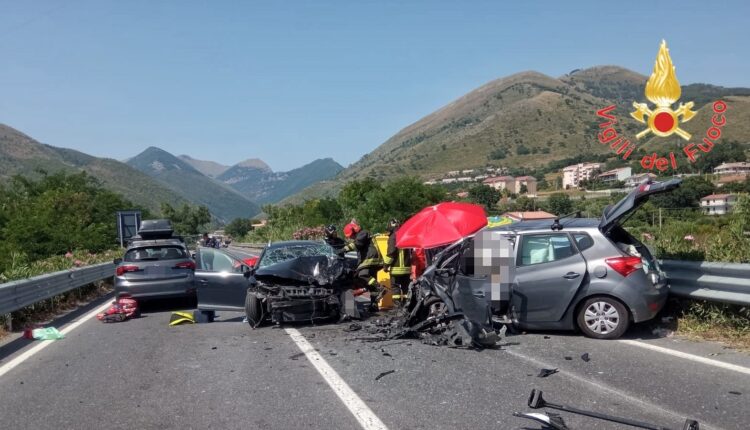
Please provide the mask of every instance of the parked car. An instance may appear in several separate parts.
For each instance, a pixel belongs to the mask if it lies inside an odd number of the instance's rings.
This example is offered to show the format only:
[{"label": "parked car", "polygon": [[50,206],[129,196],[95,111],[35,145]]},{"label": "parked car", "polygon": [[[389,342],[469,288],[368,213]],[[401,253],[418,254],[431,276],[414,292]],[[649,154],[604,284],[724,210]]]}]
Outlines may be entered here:
[{"label": "parked car", "polygon": [[191,297],[195,295],[194,276],[195,264],[189,253],[185,244],[181,238],[173,236],[171,225],[168,220],[143,220],[138,234],[131,239],[122,258],[115,259],[115,293],[117,297],[130,297],[141,300],[163,298]]},{"label": "parked car", "polygon": [[[474,246],[465,246],[474,239],[468,238],[462,243],[450,247],[435,259],[437,266],[425,273],[437,272],[439,276],[422,277],[413,294],[417,296],[411,307],[414,311],[410,323],[415,324],[436,315],[436,301],[448,302],[448,312],[462,311],[461,306],[455,299],[464,296],[484,297],[494,314],[505,314],[520,329],[561,330],[580,329],[586,336],[602,339],[613,339],[622,336],[631,324],[652,319],[662,309],[668,294],[668,280],[648,248],[625,230],[621,224],[653,195],[673,190],[681,184],[680,178],[667,181],[641,184],[618,203],[605,208],[601,219],[567,218],[556,220],[525,221],[480,231],[498,232],[502,238],[510,242],[513,273],[509,292],[505,292],[506,301],[492,302],[491,284],[484,271],[476,270]],[[475,325],[479,327],[487,324],[483,318],[476,318]],[[449,258],[459,252],[456,258]]]}]

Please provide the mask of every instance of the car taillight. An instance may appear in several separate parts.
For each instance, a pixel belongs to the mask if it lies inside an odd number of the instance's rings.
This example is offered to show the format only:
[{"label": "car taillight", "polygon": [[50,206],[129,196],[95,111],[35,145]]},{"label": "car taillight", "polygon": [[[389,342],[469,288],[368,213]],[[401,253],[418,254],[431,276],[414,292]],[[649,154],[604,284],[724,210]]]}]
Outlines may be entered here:
[{"label": "car taillight", "polygon": [[608,258],[604,261],[614,270],[624,277],[628,276],[631,273],[642,268],[642,261],[640,257],[627,256],[629,257],[620,257]]},{"label": "car taillight", "polygon": [[182,262],[175,265],[174,268],[178,269],[182,268],[183,269],[188,269],[195,270],[195,263],[191,261],[187,261],[189,262]]},{"label": "car taillight", "polygon": [[132,265],[126,265],[124,266],[118,266],[116,269],[116,276],[121,276],[125,274],[127,272],[135,272],[140,270],[138,266]]}]

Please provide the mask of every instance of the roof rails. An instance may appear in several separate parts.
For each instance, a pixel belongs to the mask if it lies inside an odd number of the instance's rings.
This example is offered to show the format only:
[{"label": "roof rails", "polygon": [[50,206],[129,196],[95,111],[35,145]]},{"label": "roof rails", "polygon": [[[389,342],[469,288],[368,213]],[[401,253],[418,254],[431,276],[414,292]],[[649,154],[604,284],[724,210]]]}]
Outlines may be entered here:
[{"label": "roof rails", "polygon": [[551,230],[555,231],[559,231],[563,229],[564,225],[560,223],[561,218],[562,219],[567,218],[575,216],[574,218],[580,218],[581,212],[582,211],[577,211],[558,217],[555,218],[551,226]]}]

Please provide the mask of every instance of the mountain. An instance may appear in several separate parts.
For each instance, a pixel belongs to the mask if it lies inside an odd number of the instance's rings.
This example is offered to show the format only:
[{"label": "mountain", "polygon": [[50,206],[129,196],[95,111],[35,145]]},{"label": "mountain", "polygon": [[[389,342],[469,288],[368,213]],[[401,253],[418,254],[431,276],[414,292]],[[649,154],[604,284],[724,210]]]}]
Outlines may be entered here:
[{"label": "mountain", "polygon": [[200,172],[205,175],[214,178],[226,171],[229,167],[213,161],[195,159],[187,155],[179,155],[178,158],[187,163]]},{"label": "mountain", "polygon": [[216,178],[229,185],[248,198],[259,203],[275,203],[316,183],[332,178],[342,170],[342,166],[330,158],[316,160],[299,168],[284,172],[274,172],[264,163],[260,160],[255,159],[247,160],[231,167]]},{"label": "mountain", "polygon": [[0,123],[0,183],[17,174],[34,177],[39,175],[38,170],[43,170],[52,173],[63,171],[70,173],[84,171],[98,179],[104,187],[121,194],[134,203],[155,212],[159,212],[161,203],[180,205],[189,201],[177,193],[159,183],[147,175],[121,162],[111,159],[94,157],[71,149],[61,148],[43,144],[13,128]]},{"label": "mountain", "polygon": [[206,176],[186,162],[163,150],[154,147],[150,147],[128,161],[127,164],[152,177],[167,187],[189,199],[193,203],[207,206],[211,212],[219,219],[225,221],[240,217],[246,218],[258,214],[260,210],[259,206],[246,198],[230,187]]},{"label": "mountain", "polygon": [[[382,180],[408,174],[421,176],[426,179],[439,178],[449,171],[490,166],[514,168],[535,168],[545,166],[552,161],[584,155],[611,154],[613,150],[597,141],[596,135],[600,130],[596,111],[612,104],[618,106],[614,112],[618,120],[617,131],[633,139],[645,126],[629,116],[633,101],[645,102],[644,89],[648,77],[618,66],[599,66],[572,72],[557,79],[531,70],[492,81],[472,91],[401,130],[377,148],[341,172],[335,180],[306,189],[286,201],[292,201],[329,194],[347,181],[370,176]],[[698,142],[710,123],[710,101],[722,98],[729,104],[728,125],[723,129],[722,140],[750,141],[750,88],[727,88],[705,84],[690,84],[682,87],[681,102],[694,101],[698,116],[680,126],[694,135],[693,141]],[[654,138],[638,141],[639,148],[631,159],[640,159],[654,145],[680,152],[685,143],[680,137]]]}]

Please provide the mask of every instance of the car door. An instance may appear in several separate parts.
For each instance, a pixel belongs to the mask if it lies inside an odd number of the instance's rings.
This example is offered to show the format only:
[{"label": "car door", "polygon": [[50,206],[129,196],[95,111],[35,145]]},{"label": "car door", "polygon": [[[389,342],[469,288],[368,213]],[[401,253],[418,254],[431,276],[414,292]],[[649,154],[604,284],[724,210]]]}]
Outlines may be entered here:
[{"label": "car door", "polygon": [[512,302],[517,318],[523,322],[545,322],[560,321],[586,275],[586,262],[573,244],[568,234],[563,232],[549,233],[522,234],[518,245],[514,288]]},{"label": "car door", "polygon": [[243,273],[247,267],[242,262],[227,254],[217,249],[201,248],[196,253],[196,266],[195,277],[198,308],[208,310],[235,310],[240,311],[244,310],[246,294],[250,281]]}]

